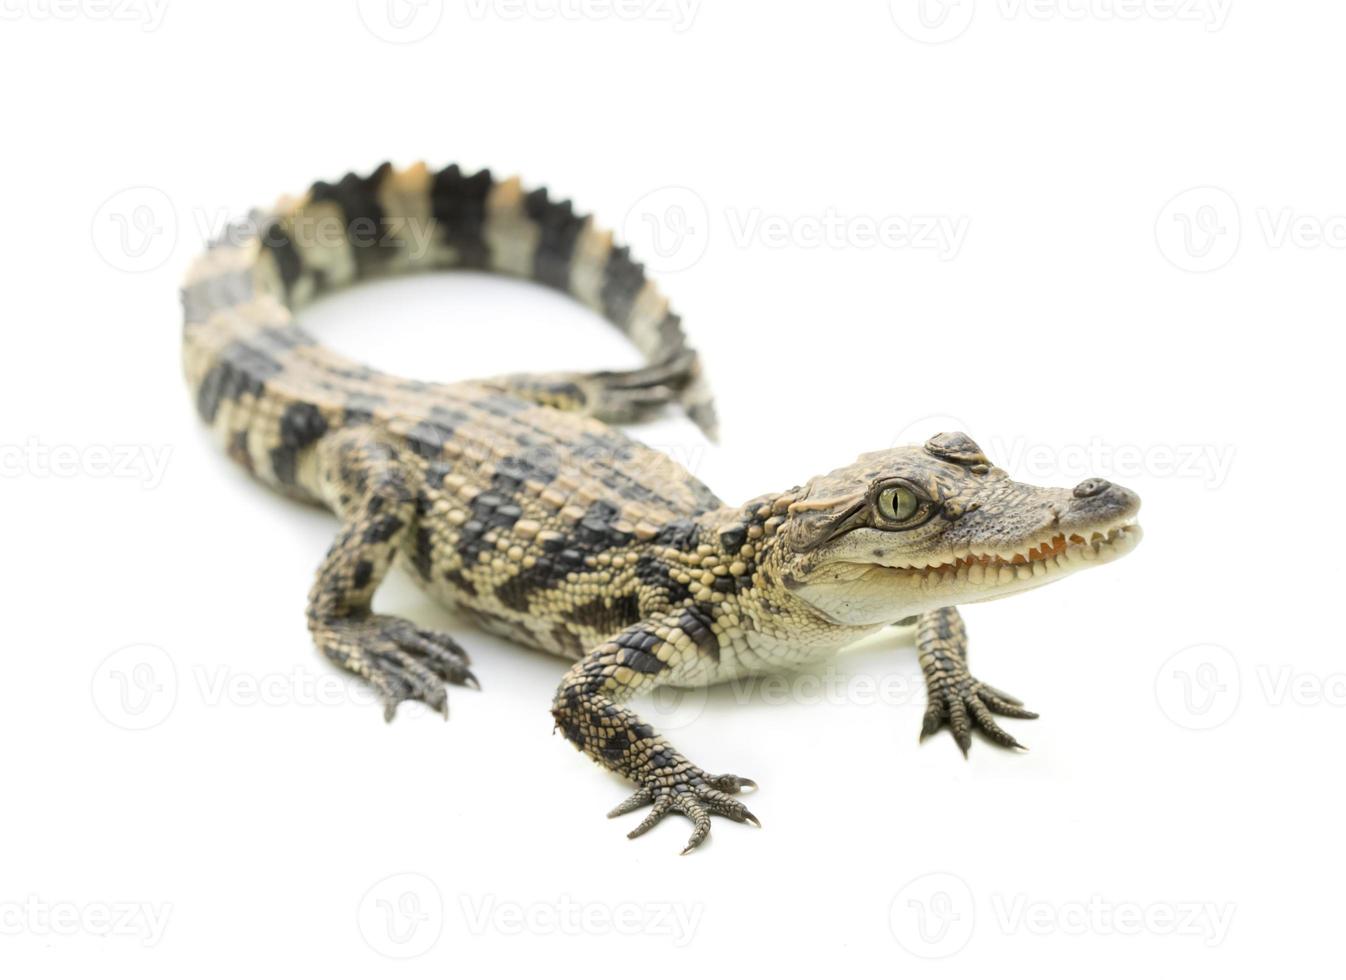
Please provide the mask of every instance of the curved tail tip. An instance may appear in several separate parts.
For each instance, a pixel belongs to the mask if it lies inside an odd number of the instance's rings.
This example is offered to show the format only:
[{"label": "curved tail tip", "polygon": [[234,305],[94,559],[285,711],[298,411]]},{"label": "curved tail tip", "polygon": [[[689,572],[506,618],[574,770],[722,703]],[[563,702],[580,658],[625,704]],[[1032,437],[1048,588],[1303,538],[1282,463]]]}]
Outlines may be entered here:
[{"label": "curved tail tip", "polygon": [[719,443],[719,432],[718,419],[713,403],[709,401],[705,401],[686,405],[685,409],[689,418],[707,438],[712,443]]}]

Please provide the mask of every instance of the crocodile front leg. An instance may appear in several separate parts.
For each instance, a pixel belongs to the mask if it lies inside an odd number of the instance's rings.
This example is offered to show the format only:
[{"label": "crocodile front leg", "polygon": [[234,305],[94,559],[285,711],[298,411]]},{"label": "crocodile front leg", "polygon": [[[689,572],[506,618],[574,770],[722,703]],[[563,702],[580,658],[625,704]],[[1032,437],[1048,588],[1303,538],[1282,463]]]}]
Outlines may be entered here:
[{"label": "crocodile front leg", "polygon": [[730,774],[714,775],[694,765],[621,702],[670,681],[689,659],[707,655],[693,637],[700,631],[682,612],[651,619],[626,630],[602,645],[568,671],[556,692],[552,713],[565,737],[601,765],[638,784],[638,791],[608,814],[612,818],[648,805],[653,809],[627,836],[635,839],[675,811],[691,819],[694,829],[682,853],[691,852],[708,837],[712,813],[761,826],[753,814],[731,795],[755,784],[752,780]]},{"label": "crocodile front leg", "polygon": [[333,444],[323,447],[321,462],[343,524],[320,569],[310,594],[307,613],[310,630],[319,649],[335,664],[360,676],[380,693],[389,722],[400,702],[414,698],[447,715],[445,683],[477,685],[464,650],[447,634],[418,627],[404,619],[372,613],[372,596],[385,576],[397,552],[415,532],[416,496],[392,449],[371,432],[361,429],[341,434]]},{"label": "crocodile front leg", "polygon": [[961,615],[951,606],[924,613],[916,618],[916,644],[927,686],[928,702],[920,737],[923,741],[947,723],[965,757],[970,749],[972,727],[978,727],[997,743],[1008,748],[1025,748],[995,722],[993,714],[1025,719],[1038,718],[1037,714],[1022,707],[1022,701],[977,680],[967,669],[967,634]]}]

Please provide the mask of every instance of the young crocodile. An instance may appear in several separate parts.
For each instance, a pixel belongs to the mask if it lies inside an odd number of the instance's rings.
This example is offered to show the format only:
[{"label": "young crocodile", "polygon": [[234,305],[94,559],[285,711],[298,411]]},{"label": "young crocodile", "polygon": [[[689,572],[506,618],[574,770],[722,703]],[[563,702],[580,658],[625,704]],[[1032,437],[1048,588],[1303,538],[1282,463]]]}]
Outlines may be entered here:
[{"label": "young crocodile", "polygon": [[[1067,491],[1012,482],[965,434],[937,434],[923,446],[886,449],[796,487],[728,506],[675,462],[607,426],[679,402],[709,435],[714,411],[677,316],[622,246],[568,204],[489,174],[384,165],[367,177],[351,174],[234,226],[192,266],[184,288],[184,368],[201,416],[240,464],[271,487],[334,510],[342,525],[308,596],[307,621],[320,651],[379,690],[387,718],[407,698],[446,710],[445,684],[475,684],[466,653],[451,637],[371,610],[371,598],[396,557],[430,595],[505,637],[572,659],[551,704],[556,725],[581,751],[639,787],[611,816],[652,806],[633,838],[673,811],[693,821],[688,852],[708,837],[711,814],[757,823],[735,794],[753,781],[696,767],[623,703],[660,685],[702,685],[813,661],[897,621],[913,623],[929,696],[921,737],[948,725],[965,754],[975,726],[1003,746],[1020,747],[991,715],[1034,718],[1021,702],[975,679],[967,669],[965,630],[954,603],[983,601],[1031,588],[1127,553],[1140,540],[1135,493],[1095,478]],[[546,282],[598,310],[630,337],[650,365],[640,370],[517,376],[444,384],[396,378],[337,356],[295,325],[293,311],[319,293],[374,276],[451,267],[488,270]]]}]

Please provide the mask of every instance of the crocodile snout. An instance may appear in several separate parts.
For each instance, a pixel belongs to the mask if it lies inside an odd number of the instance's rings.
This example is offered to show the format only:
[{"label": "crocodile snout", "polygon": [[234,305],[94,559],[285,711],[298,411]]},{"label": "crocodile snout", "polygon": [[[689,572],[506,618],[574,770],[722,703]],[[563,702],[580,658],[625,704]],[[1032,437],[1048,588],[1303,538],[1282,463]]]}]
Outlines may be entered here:
[{"label": "crocodile snout", "polygon": [[1141,502],[1138,494],[1124,487],[1101,478],[1089,478],[1077,485],[1072,492],[1067,513],[1074,519],[1101,520],[1133,515],[1138,511]]}]

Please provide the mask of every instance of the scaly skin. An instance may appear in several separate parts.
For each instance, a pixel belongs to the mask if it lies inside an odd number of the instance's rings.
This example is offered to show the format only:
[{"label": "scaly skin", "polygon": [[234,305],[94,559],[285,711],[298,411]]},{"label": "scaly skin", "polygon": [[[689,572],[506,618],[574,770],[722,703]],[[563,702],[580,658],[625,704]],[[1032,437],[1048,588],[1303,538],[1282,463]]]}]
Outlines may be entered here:
[{"label": "scaly skin", "polygon": [[[475,684],[466,654],[451,637],[371,611],[372,596],[395,560],[430,594],[495,633],[574,660],[551,705],[558,730],[592,759],[635,783],[638,790],[611,815],[652,807],[634,837],[674,811],[693,821],[688,851],[707,838],[712,815],[757,822],[734,795],[753,782],[693,765],[623,703],[664,684],[701,685],[817,660],[897,620],[913,621],[930,697],[923,737],[947,722],[965,753],[975,725],[1004,746],[1018,745],[990,716],[1035,717],[1015,700],[975,680],[966,669],[966,635],[954,603],[981,601],[1029,588],[1126,553],[1139,539],[1135,494],[1097,479],[1065,491],[1015,483],[962,434],[939,434],[924,445],[881,451],[796,487],[730,507],[670,459],[607,426],[677,403],[709,434],[715,417],[697,360],[667,302],[608,232],[514,179],[383,165],[373,175],[320,184],[233,229],[194,264],[184,288],[184,366],[200,414],[233,458],[261,480],[286,494],[327,506],[342,523],[308,598],[308,622],[319,650],[378,689],[388,717],[408,698],[446,711],[445,684]],[[649,367],[631,371],[510,376],[449,384],[404,380],[349,361],[322,347],[294,323],[293,312],[324,291],[378,275],[470,267],[535,279],[567,292],[603,313],[642,350]]]}]

